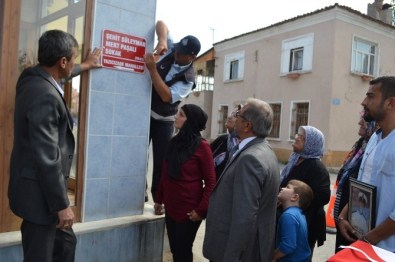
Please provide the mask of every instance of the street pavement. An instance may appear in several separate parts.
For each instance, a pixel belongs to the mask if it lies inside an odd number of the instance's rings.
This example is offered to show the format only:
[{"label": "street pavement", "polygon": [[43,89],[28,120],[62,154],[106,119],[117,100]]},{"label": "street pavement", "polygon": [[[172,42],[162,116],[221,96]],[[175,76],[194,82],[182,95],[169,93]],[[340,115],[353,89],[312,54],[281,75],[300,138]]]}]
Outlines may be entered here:
[{"label": "street pavement", "polygon": [[[327,239],[323,246],[314,249],[314,252],[312,262],[323,262],[327,260],[331,256],[334,254],[335,244],[335,234],[327,233]],[[205,221],[203,221],[197,233],[193,248],[194,258],[194,262],[206,262],[210,261],[203,257],[202,251],[202,247],[204,238],[205,226]],[[172,262],[172,254],[171,254],[166,233],[165,231],[164,239],[163,262]],[[149,187],[151,185],[152,177],[152,161],[149,161],[148,168],[147,177],[147,181]],[[330,173],[331,185],[331,190],[333,189],[333,185],[336,179],[337,174],[335,169]],[[149,199],[148,204],[153,205],[152,198],[150,192],[150,188],[147,189]],[[327,209],[327,206],[324,208]],[[152,155],[150,151],[150,155]]]}]

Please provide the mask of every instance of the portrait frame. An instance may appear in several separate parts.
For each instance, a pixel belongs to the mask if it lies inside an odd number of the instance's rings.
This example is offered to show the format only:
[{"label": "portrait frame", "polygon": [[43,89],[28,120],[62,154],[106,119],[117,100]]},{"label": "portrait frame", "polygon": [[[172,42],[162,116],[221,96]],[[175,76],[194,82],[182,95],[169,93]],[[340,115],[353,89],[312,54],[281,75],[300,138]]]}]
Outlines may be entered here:
[{"label": "portrait frame", "polygon": [[348,220],[356,232],[356,236],[359,238],[363,236],[368,232],[373,229],[375,225],[376,211],[376,186],[371,185],[357,180],[358,179],[350,178],[349,203]]}]

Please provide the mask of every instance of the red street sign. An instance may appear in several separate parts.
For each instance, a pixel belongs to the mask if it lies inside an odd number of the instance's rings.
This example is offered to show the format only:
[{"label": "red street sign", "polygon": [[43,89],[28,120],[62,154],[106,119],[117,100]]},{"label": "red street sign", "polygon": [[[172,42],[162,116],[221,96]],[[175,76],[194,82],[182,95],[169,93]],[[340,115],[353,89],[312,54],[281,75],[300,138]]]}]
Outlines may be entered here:
[{"label": "red street sign", "polygon": [[146,46],[146,40],[142,38],[113,31],[109,30],[103,30],[102,37],[102,55],[101,62],[103,67],[115,69],[128,71],[138,73],[144,73],[145,67],[144,58]]}]

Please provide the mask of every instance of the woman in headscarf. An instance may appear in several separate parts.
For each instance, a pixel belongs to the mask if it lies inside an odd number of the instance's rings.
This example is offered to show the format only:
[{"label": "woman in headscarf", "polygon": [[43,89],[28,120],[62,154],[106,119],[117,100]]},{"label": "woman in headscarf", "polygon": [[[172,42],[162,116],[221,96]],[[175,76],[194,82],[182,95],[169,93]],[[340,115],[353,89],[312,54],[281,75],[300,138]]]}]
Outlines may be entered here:
[{"label": "woman in headscarf", "polygon": [[201,137],[200,131],[204,130],[207,120],[207,114],[198,106],[191,104],[186,104],[180,108],[176,116],[174,125],[179,131],[170,141],[165,159],[163,163],[162,174],[154,208],[157,215],[163,214],[163,203],[165,208],[165,222],[171,251],[175,262],[188,262],[193,260],[192,246],[197,232],[202,220],[206,217],[209,197],[215,185],[216,180],[212,154],[209,143]]},{"label": "woman in headscarf", "polygon": [[345,239],[340,232],[338,228],[338,224],[342,222],[338,218],[341,211],[348,202],[349,200],[349,178],[358,178],[358,173],[364,153],[367,144],[372,134],[377,130],[377,126],[374,121],[370,122],[366,122],[362,117],[363,113],[361,113],[360,121],[358,122],[359,128],[358,134],[360,137],[353,146],[351,150],[346,157],[346,158],[342,167],[339,171],[336,182],[337,185],[336,198],[334,206],[334,218],[336,225],[336,237],[335,252],[342,250],[338,247],[341,245],[345,245],[346,246],[351,244],[351,242]]},{"label": "woman in headscarf", "polygon": [[312,126],[300,126],[296,135],[294,143],[292,144],[293,152],[290,157],[288,163],[281,173],[280,180],[281,181],[280,188],[285,187],[290,180],[295,179],[303,181],[312,188],[314,195],[313,200],[308,208],[304,212],[306,217],[308,228],[308,239],[312,255],[316,243],[320,247],[326,239],[326,224],[324,206],[330,201],[330,180],[328,170],[321,161],[324,149],[324,136],[320,130]]}]

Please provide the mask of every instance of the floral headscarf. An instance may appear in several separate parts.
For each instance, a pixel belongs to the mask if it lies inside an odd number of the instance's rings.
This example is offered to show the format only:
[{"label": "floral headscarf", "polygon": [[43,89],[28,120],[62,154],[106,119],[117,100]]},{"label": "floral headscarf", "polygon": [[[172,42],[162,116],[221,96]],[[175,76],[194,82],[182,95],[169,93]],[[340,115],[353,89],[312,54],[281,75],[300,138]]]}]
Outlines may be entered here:
[{"label": "floral headscarf", "polygon": [[282,171],[280,177],[280,181],[283,181],[289,174],[292,169],[296,164],[300,157],[307,159],[319,159],[322,157],[324,150],[325,138],[321,131],[316,128],[312,126],[300,126],[305,132],[305,138],[304,147],[302,152],[293,152],[289,158],[288,163]]}]

